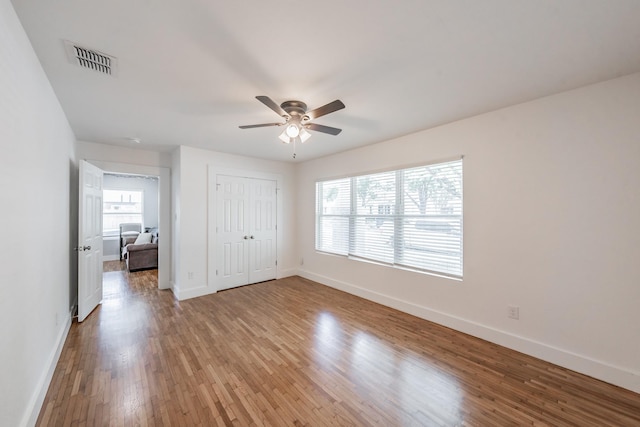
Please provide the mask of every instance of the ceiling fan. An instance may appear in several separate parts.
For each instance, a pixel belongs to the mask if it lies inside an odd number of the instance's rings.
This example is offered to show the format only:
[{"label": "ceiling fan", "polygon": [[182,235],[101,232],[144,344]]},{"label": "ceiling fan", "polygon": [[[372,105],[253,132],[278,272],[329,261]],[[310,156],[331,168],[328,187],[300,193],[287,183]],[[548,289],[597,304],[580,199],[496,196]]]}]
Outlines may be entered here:
[{"label": "ceiling fan", "polygon": [[293,157],[296,158],[295,149],[296,142],[304,143],[311,135],[308,130],[316,131],[333,135],[338,135],[342,130],[338,128],[312,123],[311,121],[317,118],[345,108],[345,105],[340,100],[336,100],[323,106],[307,112],[307,105],[303,102],[295,100],[286,101],[279,105],[267,96],[255,96],[258,100],[275,112],[284,119],[284,122],[269,123],[239,126],[239,128],[244,129],[274,126],[286,126],[284,130],[279,137],[285,144],[294,143],[294,152]]}]

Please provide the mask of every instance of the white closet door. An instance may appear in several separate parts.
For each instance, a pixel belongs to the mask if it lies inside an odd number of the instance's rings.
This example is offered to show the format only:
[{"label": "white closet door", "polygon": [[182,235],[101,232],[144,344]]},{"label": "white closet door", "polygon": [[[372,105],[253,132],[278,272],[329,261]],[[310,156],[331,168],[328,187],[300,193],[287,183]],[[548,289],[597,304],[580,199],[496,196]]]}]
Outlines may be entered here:
[{"label": "white closet door", "polygon": [[217,191],[216,258],[216,271],[218,290],[269,280],[276,278],[276,241],[277,185],[276,181],[221,175],[217,175],[216,180]]},{"label": "white closet door", "polygon": [[254,179],[250,179],[250,194],[249,201],[250,205],[249,226],[250,235],[249,246],[249,283],[255,283],[276,278],[276,210],[277,202],[276,181]]},{"label": "white closet door", "polygon": [[247,226],[248,189],[246,179],[237,177],[218,175],[217,180],[217,194],[218,198],[217,207],[217,257],[218,289],[225,289],[243,285],[248,283],[249,276],[248,265],[249,233]]}]

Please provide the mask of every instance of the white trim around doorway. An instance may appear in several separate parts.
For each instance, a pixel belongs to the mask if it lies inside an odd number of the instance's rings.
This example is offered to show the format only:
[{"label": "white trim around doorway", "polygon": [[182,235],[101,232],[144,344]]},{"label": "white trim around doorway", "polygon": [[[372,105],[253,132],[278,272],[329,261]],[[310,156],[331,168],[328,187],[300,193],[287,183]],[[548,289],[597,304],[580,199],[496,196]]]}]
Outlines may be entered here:
[{"label": "white trim around doorway", "polygon": [[161,235],[159,239],[158,256],[158,285],[159,289],[171,289],[171,250],[172,246],[171,225],[171,169],[167,167],[160,167],[139,165],[118,163],[93,160],[86,159],[106,172],[128,174],[157,176],[159,179],[158,187],[159,191],[159,228]]}]

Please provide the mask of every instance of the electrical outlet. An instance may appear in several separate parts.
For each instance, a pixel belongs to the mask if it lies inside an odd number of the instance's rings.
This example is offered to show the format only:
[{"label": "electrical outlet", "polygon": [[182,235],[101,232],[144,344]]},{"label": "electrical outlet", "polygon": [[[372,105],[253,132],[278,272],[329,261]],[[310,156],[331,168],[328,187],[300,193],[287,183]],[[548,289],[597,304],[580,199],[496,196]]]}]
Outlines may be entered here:
[{"label": "electrical outlet", "polygon": [[194,273],[192,272],[188,272],[188,279],[191,280],[194,278]]},{"label": "electrical outlet", "polygon": [[519,307],[517,306],[508,306],[508,318],[514,319],[517,320],[519,319]]},{"label": "electrical outlet", "polygon": [[300,265],[304,265],[304,258],[301,257],[300,260]]}]

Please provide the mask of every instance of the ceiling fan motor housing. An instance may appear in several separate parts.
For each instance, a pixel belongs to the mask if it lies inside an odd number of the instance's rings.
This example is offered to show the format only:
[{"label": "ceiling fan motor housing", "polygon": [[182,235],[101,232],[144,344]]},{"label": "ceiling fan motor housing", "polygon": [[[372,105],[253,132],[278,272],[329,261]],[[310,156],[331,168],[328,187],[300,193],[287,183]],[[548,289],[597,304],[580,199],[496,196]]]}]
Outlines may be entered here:
[{"label": "ceiling fan motor housing", "polygon": [[288,114],[292,117],[300,117],[301,119],[305,118],[303,117],[306,113],[307,109],[307,105],[303,102],[294,100],[289,100],[291,101],[286,101],[281,104],[281,108]]}]

